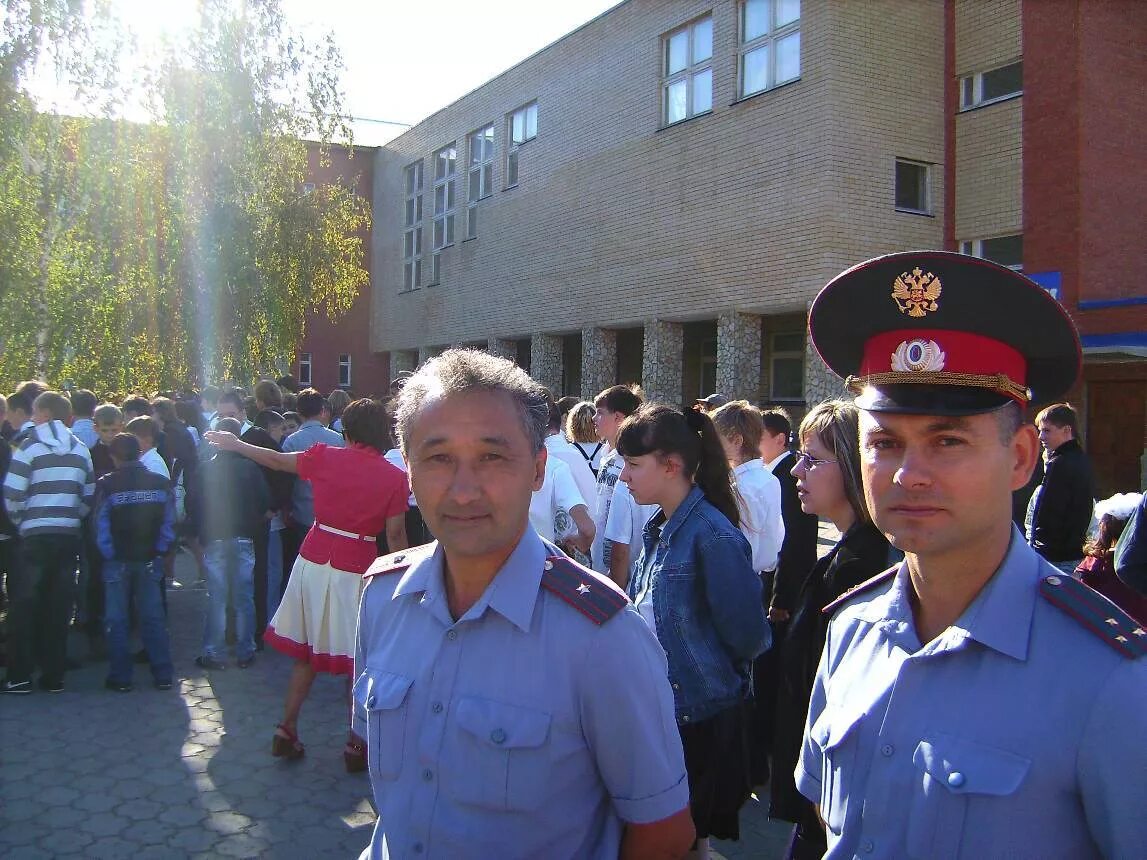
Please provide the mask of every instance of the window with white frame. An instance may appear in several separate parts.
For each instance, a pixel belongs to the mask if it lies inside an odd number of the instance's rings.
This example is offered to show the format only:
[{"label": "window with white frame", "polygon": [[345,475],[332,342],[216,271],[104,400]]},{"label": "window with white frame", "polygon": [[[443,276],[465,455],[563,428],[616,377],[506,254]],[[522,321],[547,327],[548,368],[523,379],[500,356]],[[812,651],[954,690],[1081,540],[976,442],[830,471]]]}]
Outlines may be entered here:
[{"label": "window with white frame", "polygon": [[403,290],[412,290],[422,285],[422,203],[423,181],[423,162],[419,160],[405,169],[405,197],[403,239],[403,257],[404,261]]},{"label": "window with white frame", "polygon": [[299,359],[299,381],[301,386],[308,386],[312,384],[312,353],[308,352],[301,352]]},{"label": "window with white frame", "polygon": [[521,146],[537,137],[538,115],[538,107],[535,101],[512,112],[507,119],[507,135],[509,142],[507,153],[506,176],[506,187],[512,187],[518,185],[519,173],[520,151]]},{"label": "window with white frame", "polygon": [[711,15],[705,15],[663,36],[662,89],[662,119],[665,126],[712,110],[712,59],[713,25]]},{"label": "window with white frame", "polygon": [[771,335],[770,343],[769,398],[774,401],[800,401],[804,399],[804,372],[805,350],[804,333],[799,332],[776,332]]},{"label": "window with white frame", "polygon": [[962,241],[959,248],[962,253],[988,260],[1016,270],[1022,270],[1023,256],[1023,234],[1013,234],[1000,236]]},{"label": "window with white frame", "polygon": [[960,78],[961,110],[966,110],[1004,100],[1022,94],[1023,85],[1022,60],[984,72],[964,76]]},{"label": "window with white frame", "polygon": [[744,98],[798,79],[800,75],[800,0],[742,0],[740,11],[739,97]]},{"label": "window with white frame", "polygon": [[348,387],[351,385],[352,371],[352,359],[350,354],[341,354],[339,357],[339,380],[338,385],[341,387]]},{"label": "window with white frame", "polygon": [[434,158],[435,166],[434,180],[433,241],[433,249],[438,250],[454,242],[456,194],[456,162],[457,158],[456,145],[452,143],[435,152]]},{"label": "window with white frame", "polygon": [[898,158],[895,162],[894,193],[895,210],[917,214],[931,214],[931,164]]},{"label": "window with white frame", "polygon": [[429,285],[436,285],[440,284],[441,278],[441,251],[436,251],[431,254],[430,276]]},{"label": "window with white frame", "polygon": [[468,142],[469,154],[467,218],[467,238],[477,237],[478,213],[478,202],[492,194],[492,175],[494,151],[494,128],[492,124],[470,134]]}]

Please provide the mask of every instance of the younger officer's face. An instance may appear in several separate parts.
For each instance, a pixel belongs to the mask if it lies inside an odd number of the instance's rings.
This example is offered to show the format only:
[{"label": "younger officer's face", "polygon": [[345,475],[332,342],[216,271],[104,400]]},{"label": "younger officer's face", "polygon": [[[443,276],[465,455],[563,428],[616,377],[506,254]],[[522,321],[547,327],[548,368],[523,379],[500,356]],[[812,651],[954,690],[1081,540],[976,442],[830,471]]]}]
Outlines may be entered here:
[{"label": "younger officer's face", "polygon": [[984,545],[985,540],[1011,528],[1011,493],[1025,485],[1034,467],[1038,444],[1033,426],[1025,425],[1007,442],[1002,439],[999,418],[992,413],[963,417],[875,413],[860,411],[861,468],[866,499],[876,525],[898,549],[921,557],[967,554]]},{"label": "younger officer's face", "polygon": [[476,391],[453,395],[425,403],[409,426],[406,452],[412,489],[431,532],[440,540],[449,557],[493,557],[510,552],[526,529],[532,493],[543,485],[545,470],[546,450],[535,453],[521,421],[517,407],[508,393]]}]

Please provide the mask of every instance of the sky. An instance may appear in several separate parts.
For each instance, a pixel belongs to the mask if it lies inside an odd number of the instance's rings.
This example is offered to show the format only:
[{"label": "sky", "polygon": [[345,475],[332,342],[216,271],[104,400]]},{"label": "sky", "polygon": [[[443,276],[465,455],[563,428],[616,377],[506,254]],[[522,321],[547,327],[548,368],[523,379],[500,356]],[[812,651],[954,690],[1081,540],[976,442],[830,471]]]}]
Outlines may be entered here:
[{"label": "sky", "polygon": [[[342,52],[345,68],[342,78],[346,113],[363,119],[353,123],[355,144],[379,145],[620,2],[614,0],[351,0],[281,0],[291,24],[306,36],[318,37],[331,30]],[[111,4],[137,35],[141,55],[165,36],[174,37],[194,19],[196,0],[111,0]],[[53,95],[50,85],[38,88],[49,105],[67,111],[66,97]]]}]

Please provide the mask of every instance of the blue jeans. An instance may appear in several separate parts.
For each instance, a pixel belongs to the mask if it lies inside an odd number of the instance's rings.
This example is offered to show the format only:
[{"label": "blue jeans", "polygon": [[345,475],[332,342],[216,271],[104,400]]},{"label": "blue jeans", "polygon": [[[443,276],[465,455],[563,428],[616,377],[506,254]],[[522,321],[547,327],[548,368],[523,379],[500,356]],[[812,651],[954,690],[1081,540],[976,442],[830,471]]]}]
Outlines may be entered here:
[{"label": "blue jeans", "polygon": [[226,633],[228,590],[230,586],[234,603],[235,619],[236,655],[239,660],[246,660],[253,656],[255,650],[254,635],[255,616],[254,607],[254,546],[250,539],[232,538],[210,542],[204,549],[204,563],[206,568],[209,601],[205,629],[203,652],[207,658],[223,661],[226,656]]},{"label": "blue jeans", "polygon": [[109,680],[116,683],[132,683],[133,659],[129,646],[129,611],[133,600],[141,640],[148,656],[154,680],[158,683],[171,683],[173,676],[169,637],[166,629],[162,595],[163,568],[161,562],[129,562],[105,560],[102,566],[102,576],[105,587],[104,627],[109,657]]}]

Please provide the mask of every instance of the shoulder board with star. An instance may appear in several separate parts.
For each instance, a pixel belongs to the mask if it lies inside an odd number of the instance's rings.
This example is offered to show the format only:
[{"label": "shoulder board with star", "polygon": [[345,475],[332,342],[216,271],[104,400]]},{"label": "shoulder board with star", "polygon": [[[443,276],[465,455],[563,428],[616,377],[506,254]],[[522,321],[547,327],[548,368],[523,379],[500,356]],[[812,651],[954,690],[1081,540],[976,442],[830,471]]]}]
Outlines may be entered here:
[{"label": "shoulder board with star", "polygon": [[545,561],[541,585],[575,608],[597,625],[602,625],[625,607],[629,602],[628,598],[615,583],[588,570],[567,557],[551,555]]},{"label": "shoulder board with star", "polygon": [[895,574],[899,567],[898,564],[853,587],[825,606],[821,611],[825,614],[831,614],[842,605],[856,597],[889,581]]},{"label": "shoulder board with star", "polygon": [[433,543],[424,545],[393,553],[377,558],[363,575],[366,580],[376,576],[403,572],[416,562],[429,555],[433,550]]},{"label": "shoulder board with star", "polygon": [[1135,659],[1147,654],[1147,631],[1133,618],[1106,597],[1072,576],[1063,574],[1046,576],[1041,579],[1039,587],[1041,596],[1070,616],[1126,658]]}]

